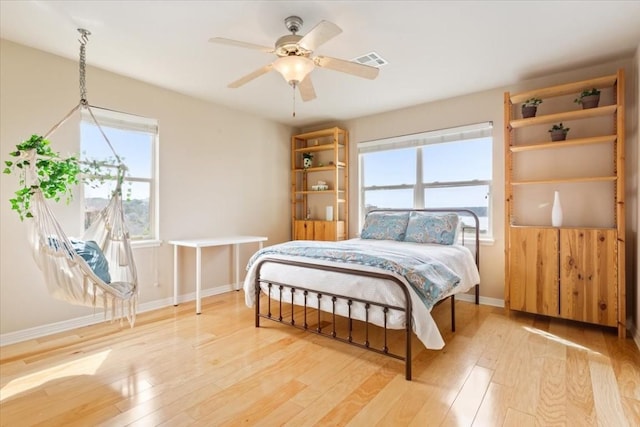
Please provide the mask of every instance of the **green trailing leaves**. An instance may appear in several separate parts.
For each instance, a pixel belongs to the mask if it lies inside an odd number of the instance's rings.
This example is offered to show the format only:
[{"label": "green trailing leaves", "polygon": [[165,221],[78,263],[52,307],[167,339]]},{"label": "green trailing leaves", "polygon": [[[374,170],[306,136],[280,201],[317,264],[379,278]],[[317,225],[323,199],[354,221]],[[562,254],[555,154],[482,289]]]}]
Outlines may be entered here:
[{"label": "green trailing leaves", "polygon": [[[77,157],[71,156],[66,158],[51,149],[50,142],[41,136],[33,135],[29,139],[16,146],[17,150],[10,153],[10,156],[15,157],[15,161],[5,161],[5,168],[2,172],[6,174],[19,173],[19,187],[10,200],[11,208],[17,212],[21,220],[33,217],[30,211],[32,197],[39,189],[45,198],[52,199],[56,201],[65,200],[68,204],[73,198],[73,187],[79,184],[84,173],[93,176],[102,175],[101,169],[102,165],[95,162],[83,170]],[[34,162],[32,175],[28,176],[32,161]]]}]

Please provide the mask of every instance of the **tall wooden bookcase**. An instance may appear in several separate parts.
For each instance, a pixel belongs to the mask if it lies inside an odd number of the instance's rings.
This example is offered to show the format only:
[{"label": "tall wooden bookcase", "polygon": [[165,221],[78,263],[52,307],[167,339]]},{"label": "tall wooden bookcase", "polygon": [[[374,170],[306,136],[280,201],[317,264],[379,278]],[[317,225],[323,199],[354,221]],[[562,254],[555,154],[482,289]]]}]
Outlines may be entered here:
[{"label": "tall wooden bookcase", "polygon": [[[611,75],[513,94],[507,91],[504,95],[505,145],[505,305],[509,309],[598,324],[617,328],[619,338],[626,336],[625,286],[624,141],[624,73],[621,69]],[[584,109],[573,101],[582,91],[596,88],[601,91],[600,105],[596,108]],[[564,220],[559,227],[551,227],[551,208],[554,192],[559,190]],[[534,97],[542,99],[536,117],[522,118],[520,106],[527,100]],[[571,129],[565,141],[550,142],[548,131],[552,125],[562,123]]]},{"label": "tall wooden bookcase", "polygon": [[[320,240],[333,241],[346,239],[348,231],[348,131],[335,127],[291,136],[291,208],[292,240]],[[310,167],[305,167],[304,161],[305,154],[313,156]],[[325,189],[319,185],[327,185]]]}]

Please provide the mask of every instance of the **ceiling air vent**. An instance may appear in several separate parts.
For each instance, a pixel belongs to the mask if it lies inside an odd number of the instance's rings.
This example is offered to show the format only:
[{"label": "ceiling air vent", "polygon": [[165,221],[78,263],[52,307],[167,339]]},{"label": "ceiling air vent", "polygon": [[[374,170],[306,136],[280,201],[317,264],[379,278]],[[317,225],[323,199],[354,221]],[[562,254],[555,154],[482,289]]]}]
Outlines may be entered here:
[{"label": "ceiling air vent", "polygon": [[389,63],[375,52],[371,52],[364,55],[356,58],[352,61],[362,64],[378,68]]}]

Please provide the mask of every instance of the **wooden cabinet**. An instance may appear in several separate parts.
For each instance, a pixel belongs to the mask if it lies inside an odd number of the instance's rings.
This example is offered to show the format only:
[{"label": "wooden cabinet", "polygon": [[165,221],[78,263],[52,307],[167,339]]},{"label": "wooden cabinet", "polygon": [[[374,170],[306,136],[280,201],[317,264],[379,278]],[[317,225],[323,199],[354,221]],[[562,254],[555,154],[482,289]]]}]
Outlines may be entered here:
[{"label": "wooden cabinet", "polygon": [[[559,243],[557,230],[552,228],[514,227],[510,235],[511,287],[510,309],[554,316],[559,313],[558,302],[559,289],[558,284],[558,257]],[[556,254],[550,257],[549,254]]]},{"label": "wooden cabinet", "polygon": [[[291,161],[291,219],[293,240],[343,240],[347,238],[348,222],[348,131],[335,127],[292,136]],[[305,165],[305,158],[309,159]]]},{"label": "wooden cabinet", "polygon": [[[505,126],[505,259],[505,304],[509,309],[616,327],[620,338],[626,335],[625,285],[624,148],[624,72],[619,70],[611,75],[513,94],[506,91],[504,98]],[[594,88],[601,90],[599,107],[584,109],[574,101],[581,92]],[[563,211],[563,223],[557,227],[551,227],[551,209],[555,190],[559,192]],[[532,98],[542,99],[535,117],[523,118],[520,112],[522,104]],[[571,129],[564,141],[550,141],[549,128],[560,123]]]},{"label": "wooden cabinet", "polygon": [[294,240],[317,240],[326,241],[341,240],[345,239],[344,221],[300,220],[294,220]]},{"label": "wooden cabinet", "polygon": [[560,229],[560,316],[569,319],[611,326],[617,326],[617,253],[616,234],[615,230],[596,229],[592,230],[578,229]]}]

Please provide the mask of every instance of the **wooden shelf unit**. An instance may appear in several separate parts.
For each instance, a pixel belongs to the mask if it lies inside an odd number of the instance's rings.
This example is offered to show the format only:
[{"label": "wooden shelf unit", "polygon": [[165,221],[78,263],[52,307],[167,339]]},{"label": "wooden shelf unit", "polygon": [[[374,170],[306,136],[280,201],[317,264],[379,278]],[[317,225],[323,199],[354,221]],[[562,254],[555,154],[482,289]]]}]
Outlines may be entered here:
[{"label": "wooden shelf unit", "polygon": [[[615,327],[620,338],[626,337],[625,281],[624,146],[624,71],[621,69],[611,75],[513,94],[504,93],[505,152],[505,306],[509,309]],[[557,227],[521,220],[541,205],[540,200],[519,199],[518,191],[528,187],[551,199],[551,195],[558,185],[587,195],[586,204],[604,204],[610,214],[613,227],[590,223],[587,215],[573,215],[577,222]],[[526,160],[555,159],[565,148],[598,164],[600,172],[595,174],[586,166],[578,173],[571,169],[568,177],[557,178],[553,167],[539,167]],[[570,95],[577,96],[583,91],[593,88],[608,91],[612,100],[596,108],[583,109],[579,106],[567,106],[567,99],[554,100],[555,110],[547,114],[541,113],[545,101]],[[532,137],[543,125],[572,120],[571,129],[577,128],[579,137],[555,142],[543,141],[538,137]],[[517,113],[524,101],[534,97],[543,99],[537,117],[523,118]],[[593,185],[612,185],[612,199],[604,199]],[[595,149],[605,150],[606,155],[597,155],[603,151],[587,151]],[[602,167],[613,172],[602,174]],[[571,206],[563,205],[563,209],[571,211]]]},{"label": "wooden shelf unit", "polygon": [[[291,136],[291,212],[292,240],[343,240],[348,238],[348,132],[338,127],[334,127]],[[314,157],[312,165],[307,168],[303,168],[303,157],[304,153],[312,153]],[[312,187],[317,180],[324,180],[330,187],[326,190],[313,190]],[[329,221],[326,217],[326,206],[331,206],[333,210],[333,219]],[[311,211],[311,217],[307,214]]]}]

